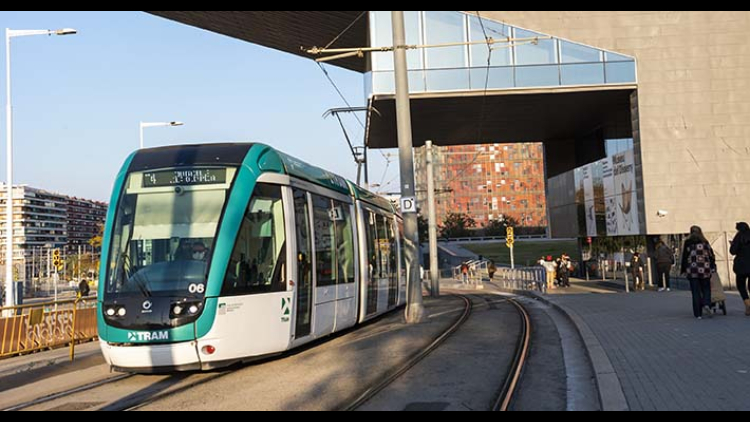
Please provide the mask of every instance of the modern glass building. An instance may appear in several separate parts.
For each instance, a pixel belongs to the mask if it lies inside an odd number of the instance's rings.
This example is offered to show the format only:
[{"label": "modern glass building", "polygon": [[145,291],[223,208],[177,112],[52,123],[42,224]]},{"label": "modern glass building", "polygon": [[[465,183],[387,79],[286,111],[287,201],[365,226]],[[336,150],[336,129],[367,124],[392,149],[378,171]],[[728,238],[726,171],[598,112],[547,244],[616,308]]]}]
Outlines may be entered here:
[{"label": "modern glass building", "polygon": [[[750,221],[750,76],[750,11],[405,11],[407,45],[448,45],[407,50],[414,147],[430,139],[437,146],[538,142],[543,144],[551,232],[554,237],[641,235],[652,239],[684,233],[694,224],[702,226],[715,246],[723,279],[730,283],[731,259],[726,248],[737,221]],[[305,49],[313,46],[350,47],[391,46],[390,12],[367,11],[287,12],[149,12],[177,21],[312,59]],[[365,95],[371,108],[364,141],[368,148],[391,148],[397,144],[391,53],[383,52],[350,57],[328,63],[363,74]]]},{"label": "modern glass building", "polygon": [[[499,90],[630,84],[637,83],[635,58],[472,15],[467,13],[447,11],[406,11],[406,44],[437,46],[443,44],[468,43],[460,46],[415,48],[407,52],[410,93]],[[392,94],[394,90],[393,55],[389,52],[374,52],[371,57],[371,70],[365,75],[368,94]],[[371,47],[387,47],[392,45],[391,11],[369,12]],[[485,42],[488,37],[492,40],[490,46]]]}]

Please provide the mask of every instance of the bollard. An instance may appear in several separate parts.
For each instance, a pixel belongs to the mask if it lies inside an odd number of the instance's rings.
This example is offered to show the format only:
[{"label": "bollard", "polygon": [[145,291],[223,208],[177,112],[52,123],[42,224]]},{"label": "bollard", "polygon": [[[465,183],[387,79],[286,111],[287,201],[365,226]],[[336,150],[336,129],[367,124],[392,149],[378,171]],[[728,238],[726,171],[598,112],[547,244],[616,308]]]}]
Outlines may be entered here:
[{"label": "bollard", "polygon": [[627,270],[625,270],[624,273],[625,283],[625,287],[626,293],[629,293],[630,291],[629,286],[629,282]]}]

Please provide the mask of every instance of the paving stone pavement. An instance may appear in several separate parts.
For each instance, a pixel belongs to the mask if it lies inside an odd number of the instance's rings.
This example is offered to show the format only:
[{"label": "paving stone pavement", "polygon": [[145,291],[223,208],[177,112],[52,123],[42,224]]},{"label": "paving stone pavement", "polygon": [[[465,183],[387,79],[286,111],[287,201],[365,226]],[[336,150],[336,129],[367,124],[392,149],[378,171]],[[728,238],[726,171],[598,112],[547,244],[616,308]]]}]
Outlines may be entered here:
[{"label": "paving stone pavement", "polygon": [[635,293],[593,294],[589,293],[579,294],[549,295],[547,299],[577,314],[589,327],[600,342],[611,362],[619,379],[630,410],[642,411],[669,410],[750,410],[750,317],[744,316],[744,308],[738,295],[728,293],[729,316],[718,315],[700,320],[693,318],[690,292],[678,291],[660,293],[647,291]]}]

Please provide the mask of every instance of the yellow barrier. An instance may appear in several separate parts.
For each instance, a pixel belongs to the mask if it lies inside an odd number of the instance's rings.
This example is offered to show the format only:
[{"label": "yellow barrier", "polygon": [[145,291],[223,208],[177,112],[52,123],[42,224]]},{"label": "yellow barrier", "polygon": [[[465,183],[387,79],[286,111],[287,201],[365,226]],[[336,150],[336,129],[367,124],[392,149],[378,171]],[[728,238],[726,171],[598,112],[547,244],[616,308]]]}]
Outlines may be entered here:
[{"label": "yellow barrier", "polygon": [[87,298],[19,306],[10,308],[0,308],[0,358],[63,346],[69,344],[73,346],[76,341],[85,341],[97,338],[96,297],[92,296]]}]

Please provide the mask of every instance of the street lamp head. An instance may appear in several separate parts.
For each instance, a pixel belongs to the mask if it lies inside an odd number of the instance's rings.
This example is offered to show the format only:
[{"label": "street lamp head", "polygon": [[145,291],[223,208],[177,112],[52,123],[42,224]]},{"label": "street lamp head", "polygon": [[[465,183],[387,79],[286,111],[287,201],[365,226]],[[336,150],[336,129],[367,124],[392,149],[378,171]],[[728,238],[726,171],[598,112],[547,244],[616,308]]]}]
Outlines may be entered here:
[{"label": "street lamp head", "polygon": [[170,124],[168,125],[173,126],[181,126],[185,124],[182,122],[177,121],[173,121],[168,123]]},{"label": "street lamp head", "polygon": [[64,29],[60,29],[53,31],[55,35],[70,35],[77,34],[77,30],[70,28],[62,28]]}]

